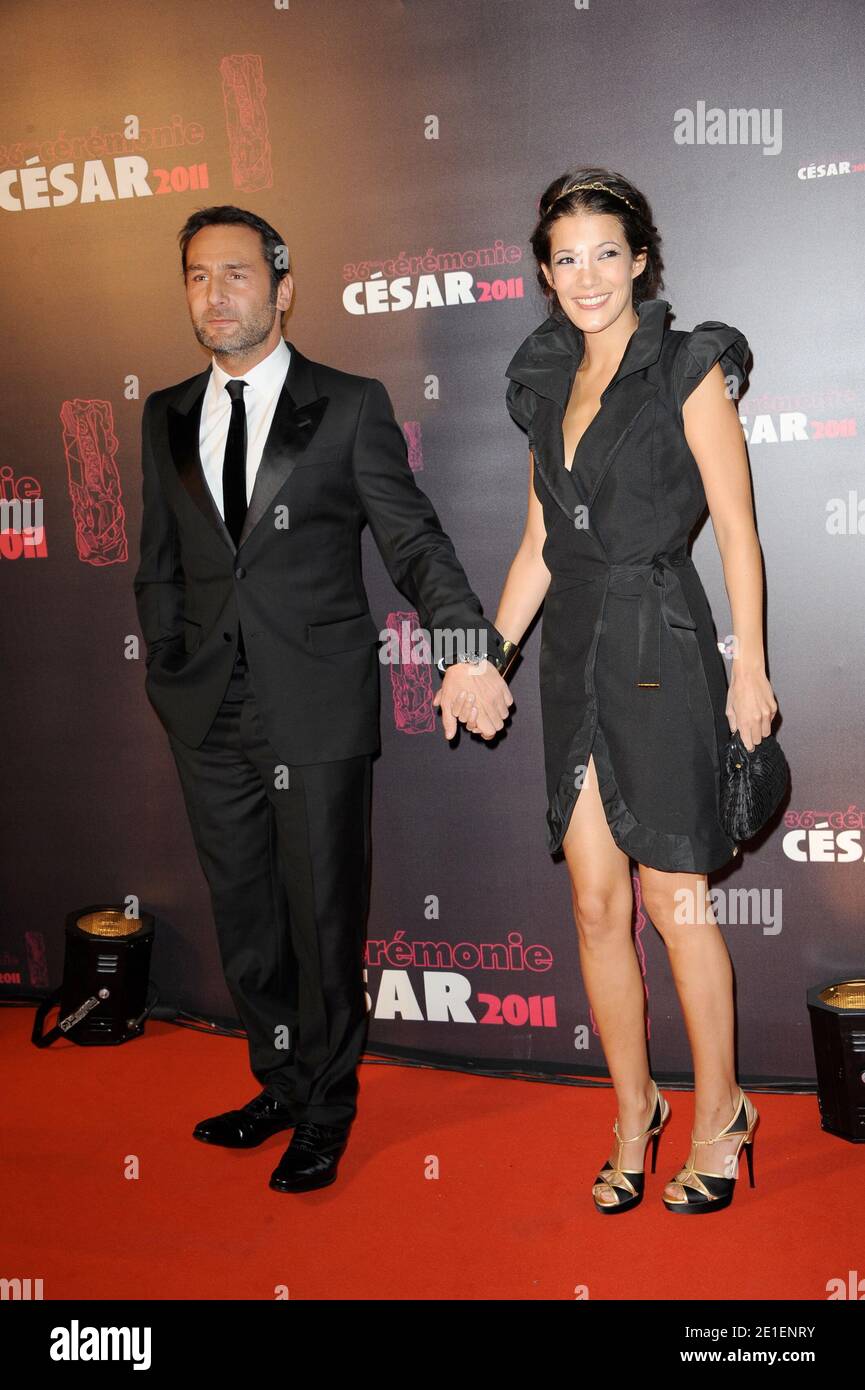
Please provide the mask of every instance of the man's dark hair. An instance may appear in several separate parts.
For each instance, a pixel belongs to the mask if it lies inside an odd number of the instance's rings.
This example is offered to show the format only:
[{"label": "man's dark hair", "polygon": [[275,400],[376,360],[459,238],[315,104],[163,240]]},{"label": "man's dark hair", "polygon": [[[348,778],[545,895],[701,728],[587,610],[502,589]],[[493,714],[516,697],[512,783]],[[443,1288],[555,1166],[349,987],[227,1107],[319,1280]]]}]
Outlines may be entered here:
[{"label": "man's dark hair", "polygon": [[[186,254],[188,243],[195,234],[206,226],[216,225],[239,224],[247,226],[258,232],[262,245],[262,252],[270,272],[272,299],[276,294],[279,284],[289,269],[288,248],[279,233],[267,222],[253,213],[233,205],[203,207],[190,215],[178,235],[184,277],[186,272]],[[278,268],[275,263],[277,255],[284,264]]]}]

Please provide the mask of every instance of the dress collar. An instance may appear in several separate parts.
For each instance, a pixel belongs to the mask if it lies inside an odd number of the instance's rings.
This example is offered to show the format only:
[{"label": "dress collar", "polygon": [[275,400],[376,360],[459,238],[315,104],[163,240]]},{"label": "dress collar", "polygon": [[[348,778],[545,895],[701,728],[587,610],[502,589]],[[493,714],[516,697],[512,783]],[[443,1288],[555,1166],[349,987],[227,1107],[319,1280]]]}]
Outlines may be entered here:
[{"label": "dress collar", "polygon": [[[584,333],[565,317],[552,314],[526,338],[512,358],[505,372],[506,377],[557,403],[562,410],[566,408],[575,372],[583,355]],[[638,306],[639,324],[629,340],[618,369],[601,396],[602,401],[608,391],[624,377],[652,365],[660,355],[666,315],[670,306],[667,301],[657,299],[644,301]]]}]

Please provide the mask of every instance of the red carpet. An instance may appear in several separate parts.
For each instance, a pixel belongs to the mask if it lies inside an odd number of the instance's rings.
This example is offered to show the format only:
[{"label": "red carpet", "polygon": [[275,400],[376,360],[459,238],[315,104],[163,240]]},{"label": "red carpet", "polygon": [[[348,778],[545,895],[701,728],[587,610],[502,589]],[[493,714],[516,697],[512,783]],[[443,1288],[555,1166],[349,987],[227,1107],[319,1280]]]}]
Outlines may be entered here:
[{"label": "red carpet", "polygon": [[[613,1092],[366,1063],[362,1066],[359,1116],[334,1186],[302,1197],[271,1192],[266,1181],[290,1137],[287,1132],[246,1153],[198,1144],[190,1135],[197,1119],[244,1102],[258,1090],[247,1069],[245,1043],[151,1022],[143,1039],[115,1048],[82,1048],[62,1040],[42,1053],[30,1044],[31,1008],[0,1009],[3,1064],[2,1277],[42,1278],[44,1299],[273,1299],[284,1284],[291,1299],[572,1300],[583,1287],[590,1299],[826,1299],[829,1280],[865,1277],[865,1220],[861,1203],[865,1150],[821,1132],[816,1098],[751,1094],[762,1116],[755,1136],[755,1190],[749,1189],[744,1159],[733,1205],[717,1215],[689,1220],[668,1213],[659,1203],[664,1184],[688,1157],[692,1095],[667,1089],[672,1111],[641,1208],[611,1221],[595,1212],[589,1192],[597,1170],[609,1151],[615,1107]],[[435,1160],[439,1176],[425,1177]]]}]

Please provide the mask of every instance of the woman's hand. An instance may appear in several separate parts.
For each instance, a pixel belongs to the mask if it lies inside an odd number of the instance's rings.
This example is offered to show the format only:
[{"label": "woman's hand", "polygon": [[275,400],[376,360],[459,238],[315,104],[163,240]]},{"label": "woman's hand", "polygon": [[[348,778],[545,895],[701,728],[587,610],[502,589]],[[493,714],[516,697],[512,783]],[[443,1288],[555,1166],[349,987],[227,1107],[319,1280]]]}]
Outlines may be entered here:
[{"label": "woman's hand", "polygon": [[726,706],[726,713],[732,734],[738,731],[747,751],[752,752],[760,741],[771,733],[771,723],[778,707],[771,685],[764,670],[744,670],[734,664]]},{"label": "woman's hand", "polygon": [[463,722],[471,733],[478,733],[486,740],[492,739],[503,727],[514,699],[506,682],[488,659],[478,663],[460,662],[447,668],[440,688],[433,697],[433,705],[442,709],[444,738],[450,740],[456,732],[459,722]]}]

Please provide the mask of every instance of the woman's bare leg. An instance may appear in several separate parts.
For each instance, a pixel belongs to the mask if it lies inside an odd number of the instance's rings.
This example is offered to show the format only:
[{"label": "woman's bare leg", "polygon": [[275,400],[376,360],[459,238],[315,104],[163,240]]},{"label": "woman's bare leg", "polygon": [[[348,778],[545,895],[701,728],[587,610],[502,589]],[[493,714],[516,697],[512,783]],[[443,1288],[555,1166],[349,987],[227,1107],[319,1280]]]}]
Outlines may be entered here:
[{"label": "woman's bare leg", "polygon": [[[629,858],[613,841],[600,796],[594,760],[590,754],[586,776],[562,844],[569,871],[583,982],[599,1029],[602,1046],[617,1097],[619,1131],[625,1137],[638,1135],[648,1127],[656,1097],[649,1070],[646,1042],[644,985],[632,932],[633,896]],[[634,1171],[641,1167],[647,1139],[624,1144],[619,1166]],[[613,1205],[618,1199],[607,1183],[597,1185],[593,1192],[598,1201]],[[609,1156],[616,1159],[615,1140]]]},{"label": "woman's bare leg", "polygon": [[[666,944],[676,988],[681,1004],[693,1059],[695,1082],[695,1103],[693,1132],[698,1139],[710,1139],[732,1120],[739,1095],[734,1056],[734,1009],[730,956],[707,898],[706,875],[666,872],[639,865],[643,905]],[[701,1145],[696,1151],[695,1166],[700,1170],[735,1177],[728,1156],[736,1152],[737,1140],[727,1138],[714,1145]],[[669,1182],[664,1194],[675,1200],[685,1197],[680,1184]]]}]

